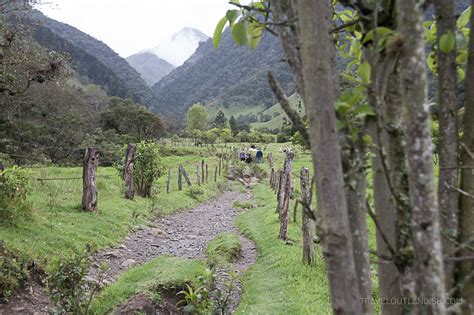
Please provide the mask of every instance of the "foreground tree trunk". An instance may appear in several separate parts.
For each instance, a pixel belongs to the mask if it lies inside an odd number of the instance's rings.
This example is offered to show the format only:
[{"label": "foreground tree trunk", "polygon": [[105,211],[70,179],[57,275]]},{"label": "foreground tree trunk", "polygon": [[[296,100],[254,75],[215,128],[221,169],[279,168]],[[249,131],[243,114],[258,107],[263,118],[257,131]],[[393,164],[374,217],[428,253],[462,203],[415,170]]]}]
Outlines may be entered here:
[{"label": "foreground tree trunk", "polygon": [[87,148],[85,154],[83,165],[83,189],[82,206],[83,210],[88,211],[97,211],[97,197],[96,176],[96,172],[99,160],[99,153],[98,149],[94,148]]},{"label": "foreground tree trunk", "polygon": [[345,195],[341,159],[336,126],[336,120],[334,107],[335,95],[332,61],[332,44],[329,32],[329,21],[331,12],[328,1],[298,0],[297,4],[300,35],[300,49],[303,72],[303,97],[310,125],[309,127],[312,153],[316,182],[318,210],[321,220],[317,230],[322,242],[327,269],[333,310],[333,314],[362,314],[362,308],[354,263],[352,237],[351,236]]},{"label": "foreground tree trunk", "polygon": [[[437,54],[438,86],[438,102],[439,132],[440,136],[439,151],[439,169],[438,194],[443,251],[444,255],[448,257],[454,256],[456,249],[454,244],[457,236],[458,224],[458,209],[459,195],[457,191],[453,188],[458,186],[458,138],[457,105],[457,73],[456,58],[457,54],[456,49],[452,49],[449,53],[445,53],[438,49]],[[451,0],[434,0],[434,6],[436,14],[437,36],[438,43],[444,34],[456,34],[456,28],[455,1]],[[454,262],[445,262],[445,282],[447,291],[452,288],[454,281]]]},{"label": "foreground tree trunk", "polygon": [[343,143],[342,152],[342,159],[348,212],[353,244],[355,268],[358,282],[361,299],[365,301],[362,305],[364,314],[370,314],[372,311],[370,300],[372,296],[372,289],[370,273],[370,262],[368,238],[366,199],[366,188],[367,184],[365,171],[366,165],[366,149],[362,139],[353,139],[347,138]]},{"label": "foreground tree trunk", "polygon": [[[417,297],[422,298],[443,300],[445,296],[443,272],[443,259],[442,255],[439,223],[437,197],[434,186],[434,175],[432,159],[432,146],[429,113],[427,101],[427,83],[422,22],[421,2],[416,0],[400,0],[396,2],[397,12],[397,21],[400,36],[403,43],[400,59],[402,84],[402,98],[405,115],[404,127],[408,167],[410,195],[410,202],[412,214],[417,284]],[[424,304],[417,305],[422,313],[439,314],[445,314],[445,303],[433,303],[428,305]]]},{"label": "foreground tree trunk", "polygon": [[[463,191],[460,197],[460,213],[459,217],[460,229],[460,242],[464,249],[459,254],[465,257],[470,256],[474,256],[474,33],[471,30],[469,40],[469,50],[468,65],[466,75],[466,92],[465,99],[464,130],[462,144],[461,167],[461,191]],[[459,281],[461,285],[461,296],[464,302],[463,307],[463,314],[474,314],[474,260],[467,260],[460,263]],[[471,14],[471,28],[474,24],[474,14]]]}]

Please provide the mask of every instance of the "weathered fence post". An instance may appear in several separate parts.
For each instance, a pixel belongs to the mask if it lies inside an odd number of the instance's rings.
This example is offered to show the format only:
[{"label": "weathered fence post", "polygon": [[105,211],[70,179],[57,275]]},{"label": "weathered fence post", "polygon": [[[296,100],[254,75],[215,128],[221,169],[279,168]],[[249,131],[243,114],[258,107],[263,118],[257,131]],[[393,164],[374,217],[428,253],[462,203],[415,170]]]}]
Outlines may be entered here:
[{"label": "weathered fence post", "polygon": [[300,188],[301,192],[302,214],[303,241],[303,261],[305,264],[312,265],[314,257],[313,250],[313,242],[314,226],[314,222],[311,217],[311,205],[312,201],[311,186],[309,178],[309,168],[302,168],[300,172]]},{"label": "weathered fence post", "polygon": [[273,189],[274,174],[274,168],[271,168],[269,179],[270,181],[270,185]]},{"label": "weathered fence post", "polygon": [[282,192],[280,196],[281,200],[280,217],[280,229],[279,238],[286,241],[287,239],[288,224],[289,210],[289,204],[291,192],[291,171],[292,165],[293,153],[286,149],[286,156],[284,164],[282,184]]},{"label": "weathered fence post", "polygon": [[199,173],[199,165],[197,165],[196,168],[196,175],[197,183],[200,187],[201,183],[201,177]]},{"label": "weathered fence post", "polygon": [[171,169],[170,167],[168,171],[167,184],[167,192],[169,195],[171,188]]},{"label": "weathered fence post", "polygon": [[218,167],[216,164],[215,168],[214,177],[214,182],[217,182],[217,175],[218,171]]},{"label": "weathered fence post", "polygon": [[97,208],[97,204],[98,200],[96,182],[96,173],[99,160],[99,152],[97,148],[87,148],[85,154],[83,165],[83,189],[82,206],[83,210],[88,211],[95,211]]},{"label": "weathered fence post", "polygon": [[133,169],[135,153],[135,145],[133,144],[128,144],[125,161],[124,170],[124,176],[125,188],[124,197],[127,199],[133,200],[134,198],[134,188]]},{"label": "weathered fence post", "polygon": [[222,161],[222,157],[220,157],[219,160],[218,169],[218,173],[220,177],[221,174]]},{"label": "weathered fence post", "polygon": [[183,166],[181,164],[180,166],[181,172],[184,177],[186,182],[188,186],[192,186],[191,182]]},{"label": "weathered fence post", "polygon": [[204,169],[205,163],[204,159],[202,159],[201,164],[201,183],[204,184],[205,180],[205,171]]},{"label": "weathered fence post", "polygon": [[178,170],[178,190],[181,191],[182,191],[182,174],[181,167],[183,166],[179,165]]},{"label": "weathered fence post", "polygon": [[206,162],[205,167],[205,181],[207,185],[208,182],[208,165]]},{"label": "weathered fence post", "polygon": [[269,153],[267,156],[267,158],[270,168],[273,168],[273,158],[272,153]]}]

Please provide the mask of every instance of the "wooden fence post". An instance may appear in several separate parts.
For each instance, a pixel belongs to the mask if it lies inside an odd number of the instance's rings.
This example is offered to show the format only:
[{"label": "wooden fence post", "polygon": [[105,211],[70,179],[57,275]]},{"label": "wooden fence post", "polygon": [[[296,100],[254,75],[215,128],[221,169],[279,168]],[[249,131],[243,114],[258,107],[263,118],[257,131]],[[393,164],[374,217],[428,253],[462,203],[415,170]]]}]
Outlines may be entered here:
[{"label": "wooden fence post", "polygon": [[312,265],[314,257],[313,250],[314,249],[313,245],[314,223],[311,217],[311,205],[312,203],[311,186],[309,179],[309,168],[302,168],[300,172],[300,183],[302,210],[302,217],[303,239],[303,261],[305,264]]},{"label": "wooden fence post", "polygon": [[205,181],[207,185],[208,182],[208,165],[206,162],[205,167]]},{"label": "wooden fence post", "polygon": [[220,157],[219,160],[218,169],[218,173],[220,177],[221,174],[222,161],[222,157]]},{"label": "wooden fence post", "polygon": [[286,152],[286,156],[284,164],[282,185],[283,191],[281,197],[280,229],[279,238],[285,241],[287,240],[288,223],[289,211],[289,204],[291,192],[291,179],[292,165],[293,153],[288,150]]},{"label": "wooden fence post", "polygon": [[274,174],[274,168],[271,168],[269,179],[270,181],[270,185],[273,189]]},{"label": "wooden fence post", "polygon": [[188,186],[192,186],[192,184],[187,173],[186,172],[183,166],[181,164],[180,166],[182,174],[183,175]]},{"label": "wooden fence post", "polygon": [[197,165],[196,168],[196,175],[197,183],[200,187],[201,183],[201,177],[199,173],[199,165]]},{"label": "wooden fence post", "polygon": [[202,159],[201,164],[201,183],[204,184],[205,180],[205,173],[204,166],[205,168],[205,163],[204,159]]},{"label": "wooden fence post", "polygon": [[170,193],[171,185],[171,169],[170,167],[168,171],[167,186],[167,191],[168,195]]},{"label": "wooden fence post", "polygon": [[272,153],[269,153],[267,156],[267,158],[270,168],[273,168],[273,158]]},{"label": "wooden fence post", "polygon": [[82,206],[83,210],[88,211],[96,211],[97,209],[98,195],[97,197],[96,174],[97,168],[99,160],[99,152],[97,148],[87,148],[85,154],[83,165],[83,189]]},{"label": "wooden fence post", "polygon": [[135,145],[133,144],[128,144],[124,168],[124,176],[125,188],[124,197],[127,199],[133,200],[134,198],[134,188],[133,169],[135,153]]},{"label": "wooden fence post", "polygon": [[178,190],[181,191],[182,191],[182,173],[181,169],[182,167],[183,166],[179,165],[178,170]]},{"label": "wooden fence post", "polygon": [[218,167],[216,164],[215,169],[214,178],[214,182],[217,182],[217,175],[218,171]]}]

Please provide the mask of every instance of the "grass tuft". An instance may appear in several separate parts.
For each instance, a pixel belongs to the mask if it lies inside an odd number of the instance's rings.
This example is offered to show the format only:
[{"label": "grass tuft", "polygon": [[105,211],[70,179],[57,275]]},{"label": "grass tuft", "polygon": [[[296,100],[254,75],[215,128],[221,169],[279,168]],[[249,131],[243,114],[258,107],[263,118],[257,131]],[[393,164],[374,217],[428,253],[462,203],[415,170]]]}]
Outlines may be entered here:
[{"label": "grass tuft", "polygon": [[238,235],[234,233],[223,233],[216,236],[208,245],[206,253],[208,258],[209,264],[212,266],[221,265],[234,262],[237,258],[241,251],[242,244]]}]

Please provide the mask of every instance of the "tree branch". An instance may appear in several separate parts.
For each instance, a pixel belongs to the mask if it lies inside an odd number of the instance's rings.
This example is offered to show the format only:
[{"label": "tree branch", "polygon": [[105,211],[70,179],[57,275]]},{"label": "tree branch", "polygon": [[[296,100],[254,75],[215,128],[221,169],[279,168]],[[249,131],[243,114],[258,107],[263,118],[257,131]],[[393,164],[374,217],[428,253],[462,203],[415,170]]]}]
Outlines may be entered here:
[{"label": "tree branch", "polygon": [[348,27],[355,25],[361,21],[361,20],[359,17],[358,19],[342,24],[334,28],[330,31],[330,34],[339,33],[337,32],[343,31]]},{"label": "tree branch", "polygon": [[271,72],[269,70],[268,75],[269,84],[272,90],[280,104],[280,105],[287,115],[297,130],[299,131],[307,145],[310,146],[309,135],[308,131],[301,118],[296,111],[293,110],[285,94]]}]

